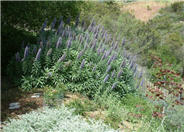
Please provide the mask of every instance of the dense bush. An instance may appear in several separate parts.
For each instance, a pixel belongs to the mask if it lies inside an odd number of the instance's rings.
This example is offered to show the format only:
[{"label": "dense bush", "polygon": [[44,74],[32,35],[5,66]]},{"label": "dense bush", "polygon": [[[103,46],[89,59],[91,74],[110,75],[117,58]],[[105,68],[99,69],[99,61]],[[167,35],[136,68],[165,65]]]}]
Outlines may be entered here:
[{"label": "dense bush", "polygon": [[[61,20],[60,26],[56,33],[52,30],[48,31],[43,31],[40,35],[40,45],[33,45],[27,46],[20,51],[15,56],[11,61],[8,67],[8,74],[11,78],[17,85],[21,85],[22,90],[30,90],[33,88],[38,88],[47,86],[55,86],[60,83],[64,83],[68,89],[74,92],[79,92],[85,94],[90,97],[94,97],[95,95],[107,90],[110,92],[117,92],[121,96],[131,92],[135,92],[134,82],[133,77],[133,73],[135,77],[137,67],[132,59],[127,60],[120,51],[125,44],[123,40],[123,46],[118,46],[119,42],[115,39],[111,40],[110,35],[93,22],[92,22],[88,28],[88,30],[84,31],[83,27],[73,27],[63,26],[64,22]],[[127,56],[125,52],[124,51],[124,55]]]},{"label": "dense bush", "polygon": [[63,106],[58,107],[60,108],[51,108],[45,107],[42,109],[37,110],[39,111],[34,111],[30,113],[19,116],[20,119],[10,119],[10,121],[6,122],[5,126],[3,127],[3,131],[6,132],[18,132],[22,131],[27,132],[33,131],[31,132],[37,132],[37,131],[41,132],[48,131],[53,132],[59,131],[57,132],[70,131],[94,131],[106,132],[104,131],[110,132],[115,131],[108,126],[103,123],[104,122],[99,121],[95,121],[90,119],[88,120],[86,120],[80,116],[76,115],[73,115],[73,110],[67,108]]}]

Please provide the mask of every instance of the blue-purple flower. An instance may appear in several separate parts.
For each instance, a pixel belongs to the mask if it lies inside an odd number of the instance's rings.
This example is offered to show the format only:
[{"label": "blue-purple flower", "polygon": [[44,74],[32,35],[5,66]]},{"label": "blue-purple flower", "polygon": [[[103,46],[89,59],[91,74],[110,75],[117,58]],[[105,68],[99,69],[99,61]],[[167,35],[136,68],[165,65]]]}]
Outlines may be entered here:
[{"label": "blue-purple flower", "polygon": [[80,67],[82,69],[83,68],[85,63],[85,59],[83,59],[83,60]]},{"label": "blue-purple flower", "polygon": [[46,19],[43,24],[42,27],[41,32],[43,32],[47,25],[47,19]]},{"label": "blue-purple flower", "polygon": [[16,57],[16,61],[19,62],[20,62],[20,58],[21,60],[20,55],[18,51],[15,56]]},{"label": "blue-purple flower", "polygon": [[55,27],[56,21],[56,16],[51,24],[51,30]]},{"label": "blue-purple flower", "polygon": [[67,48],[69,49],[71,47],[72,41],[70,37],[67,42]]},{"label": "blue-purple flower", "polygon": [[112,89],[113,89],[117,86],[117,82],[115,82],[114,84],[113,82]]},{"label": "blue-purple flower", "polygon": [[78,54],[77,59],[80,59],[81,55],[82,56],[84,52],[83,50]]},{"label": "blue-purple flower", "polygon": [[115,74],[115,70],[114,69],[111,75],[112,78],[114,78]]},{"label": "blue-purple flower", "polygon": [[111,70],[111,66],[110,64],[107,68],[106,73],[107,73]]},{"label": "blue-purple flower", "polygon": [[61,44],[62,40],[62,38],[60,36],[56,44],[56,49],[58,49]]},{"label": "blue-purple flower", "polygon": [[50,56],[52,52],[52,48],[50,48],[47,53],[47,56]]},{"label": "blue-purple flower", "polygon": [[59,58],[58,63],[64,61],[66,57],[66,53],[65,53]]},{"label": "blue-purple flower", "polygon": [[29,53],[29,49],[27,45],[24,51],[24,58],[21,60],[24,61],[26,57],[27,57]]},{"label": "blue-purple flower", "polygon": [[123,72],[122,69],[118,72],[117,77],[119,79]]},{"label": "blue-purple flower", "polygon": [[109,79],[109,75],[108,73],[104,79],[104,83]]},{"label": "blue-purple flower", "polygon": [[126,40],[125,42],[125,37],[122,41],[122,47],[124,47]]},{"label": "blue-purple flower", "polygon": [[38,61],[40,59],[41,49],[40,47],[39,49],[36,56],[35,61]]}]

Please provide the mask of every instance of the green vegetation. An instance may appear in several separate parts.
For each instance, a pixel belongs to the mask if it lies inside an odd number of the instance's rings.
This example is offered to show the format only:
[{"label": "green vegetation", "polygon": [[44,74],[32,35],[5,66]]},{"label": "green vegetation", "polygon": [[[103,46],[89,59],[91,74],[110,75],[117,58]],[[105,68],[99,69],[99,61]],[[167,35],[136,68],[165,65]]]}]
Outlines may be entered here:
[{"label": "green vegetation", "polygon": [[[138,131],[177,131],[179,132],[184,130],[183,96],[184,58],[184,22],[184,2],[170,4],[171,6],[161,9],[157,16],[145,23],[138,20],[128,12],[120,12],[120,5],[115,2],[51,2],[17,2],[2,2],[2,33],[3,37],[2,42],[3,46],[3,66],[7,68],[3,74],[8,76],[16,86],[25,92],[34,90],[39,88],[43,90],[45,103],[50,107],[56,108],[47,108],[40,113],[34,112],[22,116],[21,120],[11,120],[4,129],[8,131],[17,131],[24,129],[28,131],[32,129],[42,131],[48,130],[52,131],[67,130],[75,131],[81,124],[85,124],[82,118],[78,119],[76,115],[81,115],[90,122],[91,118],[100,119],[113,128],[117,130]],[[65,105],[75,110],[69,112],[69,116],[64,114],[68,109],[60,105],[66,97],[67,92],[79,93],[87,98],[76,99]],[[103,124],[99,124],[96,120],[97,124],[89,123],[81,126],[80,130],[92,130],[95,128],[101,131],[106,131],[110,129]],[[145,76],[136,63],[147,68],[150,77],[144,78]],[[59,125],[69,120],[73,126],[65,128]],[[22,39],[27,43],[21,47]],[[11,42],[15,42],[15,46],[10,46]],[[40,115],[37,119],[33,116]],[[6,59],[9,62],[7,66]],[[34,123],[39,120],[38,124]],[[64,19],[60,19],[62,15]],[[16,122],[20,123],[17,126]],[[26,122],[27,124],[21,127]]]}]

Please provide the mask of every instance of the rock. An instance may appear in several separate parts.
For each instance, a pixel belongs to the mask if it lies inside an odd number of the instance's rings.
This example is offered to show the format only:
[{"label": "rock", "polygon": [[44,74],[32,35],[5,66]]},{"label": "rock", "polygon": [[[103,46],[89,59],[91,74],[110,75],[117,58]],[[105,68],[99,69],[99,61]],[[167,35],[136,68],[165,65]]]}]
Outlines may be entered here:
[{"label": "rock", "polygon": [[20,103],[18,102],[13,102],[15,103],[10,103],[9,105],[9,109],[16,109],[20,108]]},{"label": "rock", "polygon": [[39,98],[41,95],[41,93],[35,93],[30,97],[35,98]]}]

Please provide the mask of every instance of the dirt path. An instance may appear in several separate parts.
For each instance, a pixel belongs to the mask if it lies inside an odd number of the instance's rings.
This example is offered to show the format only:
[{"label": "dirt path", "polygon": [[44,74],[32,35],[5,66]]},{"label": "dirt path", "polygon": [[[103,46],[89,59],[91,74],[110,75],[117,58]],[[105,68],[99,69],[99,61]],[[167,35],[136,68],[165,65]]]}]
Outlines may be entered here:
[{"label": "dirt path", "polygon": [[168,3],[159,2],[147,1],[148,2],[144,1],[142,3],[142,1],[140,2],[135,2],[129,3],[125,5],[123,5],[125,6],[120,9],[123,11],[129,11],[134,15],[135,15],[136,18],[145,22],[146,22],[150,19],[151,19],[158,13],[160,9],[168,5]]}]

